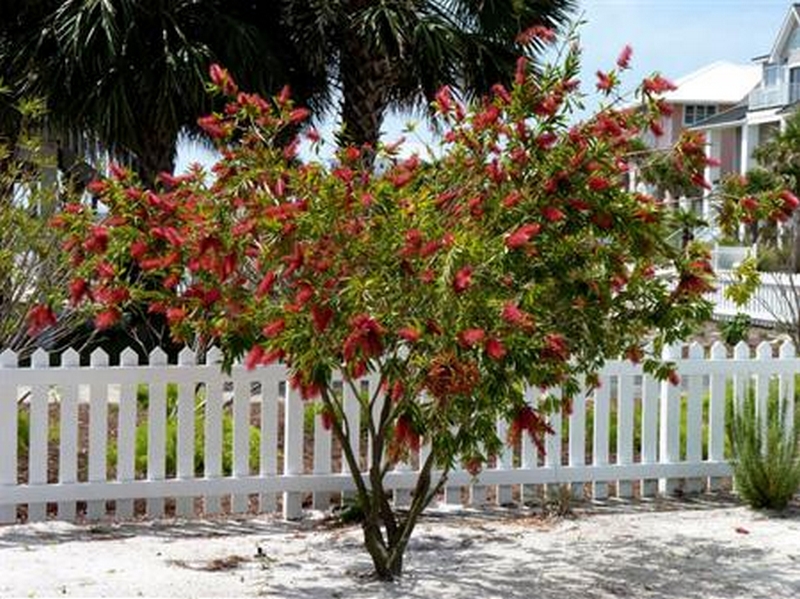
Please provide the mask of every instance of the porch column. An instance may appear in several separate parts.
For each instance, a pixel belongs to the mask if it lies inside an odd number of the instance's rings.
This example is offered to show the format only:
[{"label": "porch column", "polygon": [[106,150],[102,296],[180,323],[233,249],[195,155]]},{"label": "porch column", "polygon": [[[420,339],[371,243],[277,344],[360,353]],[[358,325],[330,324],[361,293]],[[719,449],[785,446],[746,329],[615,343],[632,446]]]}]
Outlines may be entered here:
[{"label": "porch column", "polygon": [[741,154],[740,174],[744,175],[751,169],[752,163],[752,150],[756,147],[758,139],[758,126],[743,124],[742,129]]},{"label": "porch column", "polygon": [[[722,130],[718,129],[711,129],[706,132],[705,146],[707,158],[715,162],[717,165],[707,165],[704,174],[705,180],[714,188],[718,187],[721,174],[722,136]],[[715,230],[714,215],[711,204],[713,189],[704,189],[702,203],[702,217],[709,225],[712,230]]]}]

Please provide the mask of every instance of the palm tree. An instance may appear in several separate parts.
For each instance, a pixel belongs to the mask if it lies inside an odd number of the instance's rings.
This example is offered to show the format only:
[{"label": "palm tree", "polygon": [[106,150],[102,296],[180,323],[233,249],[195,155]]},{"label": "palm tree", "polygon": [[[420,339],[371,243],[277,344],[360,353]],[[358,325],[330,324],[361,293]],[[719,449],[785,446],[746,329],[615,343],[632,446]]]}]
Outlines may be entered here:
[{"label": "palm tree", "polygon": [[57,2],[44,1],[49,9],[26,20],[13,40],[14,58],[0,48],[0,64],[12,65],[4,69],[15,74],[26,94],[43,96],[47,101],[51,121],[62,130],[77,130],[95,138],[114,153],[130,155],[143,181],[152,182],[159,172],[173,170],[176,141],[181,130],[195,131],[196,117],[213,108],[205,87],[208,65],[215,61],[228,65],[247,88],[271,94],[286,82],[292,83],[301,103],[314,97],[313,78],[303,69],[275,21],[264,18],[277,1],[255,3],[244,0],[72,0]]},{"label": "palm tree", "polygon": [[294,47],[303,57],[303,62],[327,73],[328,81],[340,91],[343,142],[358,144],[377,144],[383,119],[389,107],[416,108],[429,105],[440,86],[450,85],[467,96],[483,95],[494,83],[510,83],[517,57],[523,53],[531,54],[539,48],[537,40],[530,44],[518,42],[518,34],[536,24],[557,29],[565,23],[577,3],[572,0],[284,0],[282,15]]}]

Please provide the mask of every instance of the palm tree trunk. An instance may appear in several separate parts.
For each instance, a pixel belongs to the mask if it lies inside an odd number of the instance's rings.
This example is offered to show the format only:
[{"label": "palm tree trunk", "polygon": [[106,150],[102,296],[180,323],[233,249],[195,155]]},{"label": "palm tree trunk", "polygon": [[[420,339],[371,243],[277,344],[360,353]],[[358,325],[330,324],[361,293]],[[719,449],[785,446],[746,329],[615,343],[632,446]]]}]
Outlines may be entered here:
[{"label": "palm tree trunk", "polygon": [[158,175],[163,172],[173,173],[175,165],[177,131],[167,131],[151,126],[143,126],[140,138],[139,148],[136,148],[137,159],[135,162],[134,167],[142,182],[147,185],[154,185]]},{"label": "palm tree trunk", "polygon": [[391,87],[392,74],[390,66],[385,59],[375,57],[363,40],[353,37],[346,42],[341,63],[343,98],[341,115],[343,128],[339,141],[340,145],[370,146],[371,151],[366,152],[364,157],[368,165],[372,165],[380,136],[380,130],[386,110],[389,104],[388,92]]}]

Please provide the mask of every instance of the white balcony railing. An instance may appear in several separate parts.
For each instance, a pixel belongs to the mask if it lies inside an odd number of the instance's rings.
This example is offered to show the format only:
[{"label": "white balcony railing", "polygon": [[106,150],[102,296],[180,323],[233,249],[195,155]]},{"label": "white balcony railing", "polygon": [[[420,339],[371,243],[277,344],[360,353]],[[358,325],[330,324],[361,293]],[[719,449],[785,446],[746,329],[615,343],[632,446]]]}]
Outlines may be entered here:
[{"label": "white balcony railing", "polygon": [[750,93],[749,98],[749,108],[752,110],[786,105],[800,100],[800,83],[793,83],[781,82],[780,84],[762,88],[757,88]]}]

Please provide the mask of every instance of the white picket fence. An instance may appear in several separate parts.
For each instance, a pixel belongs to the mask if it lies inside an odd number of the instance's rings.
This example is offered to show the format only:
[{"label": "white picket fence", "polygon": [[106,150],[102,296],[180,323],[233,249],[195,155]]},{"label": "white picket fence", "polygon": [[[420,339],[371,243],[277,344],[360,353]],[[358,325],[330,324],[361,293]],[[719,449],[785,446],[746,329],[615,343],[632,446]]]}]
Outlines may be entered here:
[{"label": "white picket fence", "polygon": [[732,317],[739,313],[747,314],[755,324],[770,326],[777,324],[788,324],[800,322],[800,274],[769,272],[761,273],[761,283],[749,300],[744,306],[739,307],[731,300],[725,296],[725,290],[733,284],[734,280],[731,271],[719,271],[717,275],[716,290],[707,297],[715,304],[714,313],[715,317],[724,319]]},{"label": "white picket fence", "polygon": [[[0,523],[15,522],[18,507],[25,505],[29,521],[53,517],[75,520],[78,502],[86,502],[86,519],[132,517],[135,499],[146,499],[146,515],[157,518],[165,514],[165,500],[174,501],[177,516],[192,516],[200,500],[205,514],[215,514],[225,505],[233,513],[282,509],[285,518],[299,518],[309,496],[314,507],[327,508],[333,496],[354,491],[352,483],[319,416],[307,414],[301,398],[285,384],[286,368],[275,365],[250,371],[236,365],[228,377],[219,372],[219,353],[211,351],[207,365],[197,365],[190,351],[181,352],[177,365],[168,365],[165,354],[157,349],[143,367],[131,349],[122,353],[119,366],[109,366],[108,356],[99,350],[91,356],[91,367],[81,367],[76,352],[65,352],[59,366],[51,367],[43,350],[33,354],[30,367],[19,367],[15,353],[0,353]],[[676,362],[682,381],[678,387],[643,375],[641,367],[625,361],[610,361],[601,373],[599,389],[574,397],[571,415],[552,417],[555,434],[548,437],[544,456],[525,437],[519,447],[509,447],[476,478],[461,469],[450,473],[442,502],[524,501],[546,490],[570,485],[577,496],[587,491],[593,498],[651,496],[657,493],[694,492],[717,489],[731,473],[725,454],[725,392],[754,392],[760,410],[766,410],[768,393],[777,389],[791,416],[794,410],[795,377],[800,375],[800,360],[791,344],[785,343],[774,357],[772,346],[763,343],[753,355],[744,343],[736,347],[732,355],[719,343],[707,350],[697,344],[667,348],[663,357]],[[406,500],[417,475],[412,465],[404,465],[386,475],[398,503]],[[174,473],[168,473],[168,398],[177,388],[175,415],[177,426]],[[30,418],[26,470],[18,462],[17,423],[21,411]],[[359,430],[360,404],[348,385],[344,387],[345,410],[351,430]],[[136,474],[137,423],[148,437],[146,472]],[[204,427],[202,472],[195,473],[195,425]],[[232,440],[226,448],[222,420],[232,420]],[[366,453],[366,433],[352,442],[362,456]],[[135,396],[145,388],[149,397],[145,414]],[[250,435],[252,425],[261,433],[251,458]],[[533,405],[543,397],[540,389],[528,389],[527,398]],[[361,382],[365,389],[377,383],[368,377]],[[79,462],[89,466],[79,479]],[[223,474],[227,454],[231,473]],[[498,432],[505,434],[506,424],[498,423]]]}]

